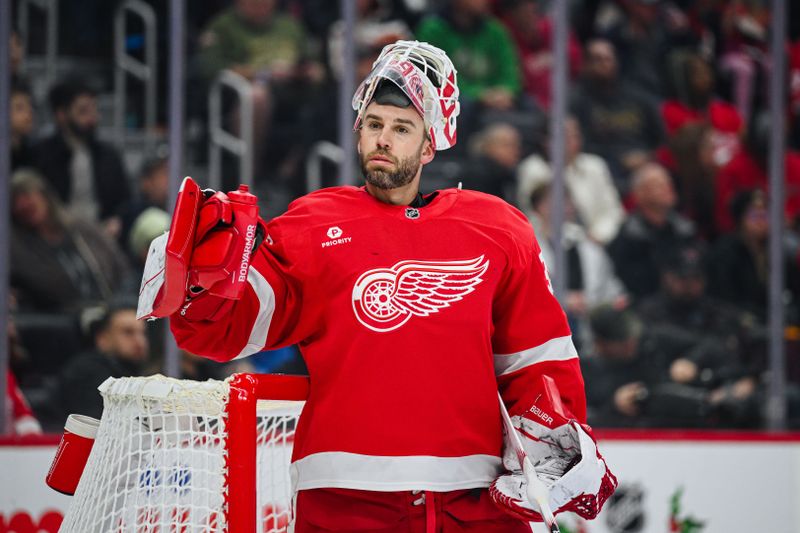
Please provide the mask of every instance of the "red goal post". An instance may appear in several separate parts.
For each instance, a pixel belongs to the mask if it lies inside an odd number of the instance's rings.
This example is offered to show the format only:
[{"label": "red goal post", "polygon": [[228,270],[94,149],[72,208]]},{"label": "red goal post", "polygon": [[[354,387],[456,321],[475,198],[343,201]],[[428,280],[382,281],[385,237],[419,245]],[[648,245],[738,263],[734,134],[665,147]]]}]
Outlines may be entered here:
[{"label": "red goal post", "polygon": [[229,497],[227,504],[229,533],[248,533],[256,530],[258,517],[257,492],[258,486],[257,469],[252,467],[256,463],[258,442],[257,405],[258,400],[285,401],[303,401],[308,397],[309,383],[307,376],[298,376],[244,373],[235,375],[229,380],[231,392],[227,406],[228,419],[233,429],[228,435],[227,446]]},{"label": "red goal post", "polygon": [[268,533],[286,532],[293,517],[289,464],[296,422],[309,389],[309,380],[305,376],[238,374],[224,381],[197,382],[156,376],[137,378],[110,378],[100,388],[104,401],[104,411],[94,446],[60,532],[88,532],[187,533],[191,532]]}]

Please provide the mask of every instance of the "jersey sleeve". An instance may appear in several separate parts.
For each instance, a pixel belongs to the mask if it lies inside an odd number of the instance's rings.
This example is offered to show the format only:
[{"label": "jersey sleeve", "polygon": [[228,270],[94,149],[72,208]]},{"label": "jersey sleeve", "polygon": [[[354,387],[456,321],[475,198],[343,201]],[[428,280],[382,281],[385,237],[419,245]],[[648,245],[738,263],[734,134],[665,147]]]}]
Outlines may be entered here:
[{"label": "jersey sleeve", "polygon": [[293,232],[278,218],[268,223],[265,240],[257,250],[250,265],[244,295],[239,301],[227,300],[206,294],[199,296],[170,318],[170,326],[179,347],[192,353],[222,362],[251,355],[260,351],[295,344],[312,335],[318,324],[319,309],[311,299],[304,299],[304,282],[314,274],[308,271],[313,262],[301,254],[305,237],[303,232]]},{"label": "jersey sleeve", "polygon": [[531,386],[542,375],[547,375],[554,379],[564,404],[581,423],[586,422],[586,404],[584,386],[577,355],[565,314],[553,293],[548,274],[532,229],[528,226],[518,237],[518,247],[510,258],[505,277],[498,289],[494,304],[493,317],[495,327],[492,340],[495,370],[501,394],[512,416],[528,410],[535,400],[535,388]]}]

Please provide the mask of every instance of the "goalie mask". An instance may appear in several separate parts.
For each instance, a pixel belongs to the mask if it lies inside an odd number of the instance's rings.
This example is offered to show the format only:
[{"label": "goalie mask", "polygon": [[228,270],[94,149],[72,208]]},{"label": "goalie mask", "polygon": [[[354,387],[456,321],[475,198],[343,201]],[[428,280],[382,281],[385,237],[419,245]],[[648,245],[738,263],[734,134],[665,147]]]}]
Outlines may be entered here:
[{"label": "goalie mask", "polygon": [[[422,117],[429,137],[435,150],[444,150],[453,146],[456,142],[456,118],[460,111],[458,99],[459,93],[456,81],[456,70],[447,55],[440,49],[423,42],[401,40],[384,47],[380,55],[373,65],[372,71],[361,84],[353,97],[352,106],[357,114],[354,131],[360,127],[366,108],[376,95],[376,91],[386,83],[392,83],[402,91],[402,95],[393,95],[407,98]],[[385,102],[395,105],[401,104],[392,100]]]}]

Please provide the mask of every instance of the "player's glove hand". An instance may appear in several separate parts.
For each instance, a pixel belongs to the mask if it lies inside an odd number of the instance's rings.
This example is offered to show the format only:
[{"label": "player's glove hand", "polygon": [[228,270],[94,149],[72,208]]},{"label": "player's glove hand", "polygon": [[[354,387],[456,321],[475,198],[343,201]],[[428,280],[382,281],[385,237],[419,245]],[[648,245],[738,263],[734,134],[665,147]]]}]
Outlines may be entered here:
[{"label": "player's glove hand", "polygon": [[[554,382],[547,376],[543,376],[533,404],[528,410],[510,418],[539,477],[549,489],[550,506],[555,514],[565,511],[571,511],[586,519],[591,519],[597,516],[605,502],[616,489],[617,481],[598,451],[590,427],[578,423],[563,405]],[[511,514],[525,521],[543,521],[538,505],[527,498],[527,481],[511,445],[507,442],[504,448],[503,463],[508,472],[494,481],[490,487],[490,494],[496,504]]]},{"label": "player's glove hand", "polygon": [[218,307],[221,300],[237,300],[243,295],[252,254],[265,234],[263,223],[258,217],[257,199],[243,187],[227,194],[210,190],[201,191],[192,178],[186,178],[181,187],[174,211],[169,233],[155,239],[151,245],[146,264],[139,299],[138,318],[158,318],[172,315],[193,299],[202,296],[207,303]]}]

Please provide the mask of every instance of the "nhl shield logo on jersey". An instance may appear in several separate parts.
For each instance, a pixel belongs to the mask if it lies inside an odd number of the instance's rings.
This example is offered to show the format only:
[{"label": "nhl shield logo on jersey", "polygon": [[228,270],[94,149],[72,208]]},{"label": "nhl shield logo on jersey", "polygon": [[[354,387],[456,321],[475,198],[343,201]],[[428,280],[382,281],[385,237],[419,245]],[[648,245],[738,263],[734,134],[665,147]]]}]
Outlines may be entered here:
[{"label": "nhl shield logo on jersey", "polygon": [[353,288],[352,301],[355,316],[362,325],[376,332],[387,332],[397,329],[410,320],[412,316],[425,317],[438,312],[461,300],[483,281],[482,277],[488,268],[489,260],[481,256],[473,259],[449,261],[423,261],[411,260],[398,262],[390,268],[372,269],[359,276]]}]

